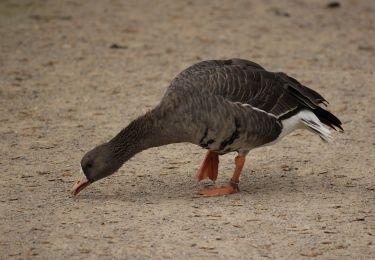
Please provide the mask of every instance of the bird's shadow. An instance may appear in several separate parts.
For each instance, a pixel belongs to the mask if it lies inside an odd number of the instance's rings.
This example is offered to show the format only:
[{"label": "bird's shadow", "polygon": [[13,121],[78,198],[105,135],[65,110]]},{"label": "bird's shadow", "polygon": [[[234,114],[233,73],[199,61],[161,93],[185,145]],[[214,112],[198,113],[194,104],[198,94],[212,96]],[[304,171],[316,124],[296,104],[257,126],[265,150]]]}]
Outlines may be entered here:
[{"label": "bird's shadow", "polygon": [[[200,197],[196,194],[207,186],[208,182],[199,183],[190,176],[155,176],[150,175],[142,177],[142,181],[138,181],[133,177],[129,179],[122,185],[118,184],[123,180],[116,180],[116,186],[111,188],[111,192],[108,192],[108,186],[115,183],[102,183],[90,191],[84,191],[78,195],[79,199],[86,200],[109,201],[124,201],[138,203],[156,203],[163,200],[200,199],[211,199],[204,197]],[[290,173],[286,175],[282,172],[275,172],[271,173],[258,173],[244,174],[240,183],[241,197],[257,197],[261,196],[263,199],[272,198],[280,196],[294,196],[297,194],[307,194],[304,196],[309,196],[309,194],[322,194],[343,193],[348,192],[348,187],[342,179],[328,173],[322,176],[314,174],[306,175],[301,175]],[[360,184],[350,186],[350,192],[363,193],[366,189]],[[226,184],[224,176],[221,181],[214,186],[220,187]],[[238,198],[236,193],[230,196]],[[126,176],[122,176],[121,179],[126,178]]]}]

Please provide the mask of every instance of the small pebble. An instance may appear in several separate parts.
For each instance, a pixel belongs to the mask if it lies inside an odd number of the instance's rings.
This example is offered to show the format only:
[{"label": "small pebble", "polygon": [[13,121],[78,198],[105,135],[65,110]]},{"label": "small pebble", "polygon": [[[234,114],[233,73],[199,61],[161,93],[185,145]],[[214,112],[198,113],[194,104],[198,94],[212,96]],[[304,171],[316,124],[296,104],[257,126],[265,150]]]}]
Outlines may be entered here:
[{"label": "small pebble", "polygon": [[328,8],[335,9],[333,8],[338,8],[342,5],[338,2],[334,1],[329,3],[325,6]]}]

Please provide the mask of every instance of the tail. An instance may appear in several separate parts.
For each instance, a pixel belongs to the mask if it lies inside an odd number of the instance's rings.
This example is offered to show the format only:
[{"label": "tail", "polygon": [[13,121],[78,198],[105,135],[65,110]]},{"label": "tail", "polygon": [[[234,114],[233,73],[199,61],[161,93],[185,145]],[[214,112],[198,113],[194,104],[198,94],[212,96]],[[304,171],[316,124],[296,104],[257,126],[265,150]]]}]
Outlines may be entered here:
[{"label": "tail", "polygon": [[288,86],[289,93],[298,100],[298,101],[305,109],[298,113],[298,119],[302,122],[304,127],[318,134],[324,141],[329,142],[333,139],[330,131],[325,125],[335,130],[337,128],[343,131],[342,124],[340,120],[334,115],[320,106],[321,105],[327,106],[328,102],[317,92],[301,84],[295,79],[283,73],[278,73],[279,76],[289,83]]},{"label": "tail", "polygon": [[336,130],[335,126],[336,127],[343,131],[343,129],[341,126],[341,122],[338,118],[328,111],[319,107],[313,110],[304,110],[301,116],[301,121],[305,126],[309,130],[319,135],[323,141],[328,142],[332,142],[333,138],[330,130],[326,127],[324,125],[328,126],[335,130]]},{"label": "tail", "polygon": [[314,113],[319,119],[322,123],[330,127],[335,130],[336,130],[336,127],[340,129],[342,131],[344,131],[341,125],[342,125],[342,122],[334,115],[328,111],[320,107],[318,107],[314,110],[313,111]]}]

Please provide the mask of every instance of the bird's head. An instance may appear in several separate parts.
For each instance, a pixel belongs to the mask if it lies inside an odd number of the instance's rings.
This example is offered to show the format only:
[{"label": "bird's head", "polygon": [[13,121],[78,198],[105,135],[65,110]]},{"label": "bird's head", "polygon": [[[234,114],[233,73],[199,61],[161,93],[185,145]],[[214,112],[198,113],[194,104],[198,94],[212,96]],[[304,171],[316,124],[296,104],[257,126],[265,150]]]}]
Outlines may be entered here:
[{"label": "bird's head", "polygon": [[72,195],[77,195],[79,192],[92,183],[110,175],[114,173],[127,161],[136,154],[145,149],[171,143],[172,141],[165,137],[167,134],[158,127],[154,125],[153,115],[149,112],[144,115],[131,122],[131,123],[108,142],[98,146],[84,155],[81,161],[81,169],[82,175],[71,189]]},{"label": "bird's head", "polygon": [[122,158],[118,158],[112,147],[109,143],[105,143],[98,146],[84,155],[81,161],[81,171],[82,175],[77,181],[71,190],[72,195],[77,195],[81,191],[92,183],[110,175],[117,171],[121,166],[123,162]]}]

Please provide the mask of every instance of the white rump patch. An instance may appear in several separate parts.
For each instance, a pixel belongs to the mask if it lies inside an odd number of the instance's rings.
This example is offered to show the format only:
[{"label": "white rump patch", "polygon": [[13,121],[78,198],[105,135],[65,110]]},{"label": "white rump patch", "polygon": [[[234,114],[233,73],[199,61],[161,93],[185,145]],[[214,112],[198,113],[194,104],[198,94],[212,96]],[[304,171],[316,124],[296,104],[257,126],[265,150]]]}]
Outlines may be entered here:
[{"label": "white rump patch", "polygon": [[330,142],[333,140],[330,130],[323,125],[323,124],[313,112],[308,110],[303,110],[291,117],[281,121],[283,126],[282,131],[277,139],[271,143],[275,143],[282,139],[285,136],[297,129],[306,129],[314,133],[319,135],[323,141]]}]

